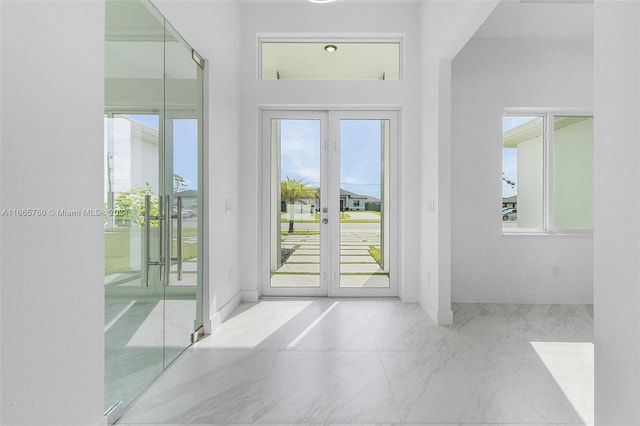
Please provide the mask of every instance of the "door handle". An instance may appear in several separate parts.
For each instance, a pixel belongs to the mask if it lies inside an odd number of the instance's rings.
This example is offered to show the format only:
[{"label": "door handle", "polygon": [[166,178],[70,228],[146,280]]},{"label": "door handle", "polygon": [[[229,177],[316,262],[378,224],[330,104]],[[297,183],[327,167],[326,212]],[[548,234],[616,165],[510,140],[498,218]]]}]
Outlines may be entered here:
[{"label": "door handle", "polygon": [[328,218],[323,218],[322,221],[323,224],[328,224]]},{"label": "door handle", "polygon": [[150,232],[151,228],[150,223],[151,218],[150,211],[150,194],[145,194],[145,210],[144,214],[145,232],[145,241],[146,261],[145,282],[145,286],[149,288],[149,268],[152,264],[157,262],[151,262],[150,245]]},{"label": "door handle", "polygon": [[182,252],[182,236],[183,238],[182,220],[183,202],[181,194],[177,198],[177,280],[180,281],[182,280],[183,259]]},{"label": "door handle", "polygon": [[159,222],[158,231],[158,238],[160,243],[162,244],[164,236],[163,229],[160,225],[160,222],[167,221],[166,213],[162,214],[163,202],[162,204],[163,196],[158,197],[159,210],[157,215],[151,215],[151,194],[145,194],[145,207],[144,216],[145,238],[146,265],[145,278],[145,286],[149,288],[149,270],[150,266],[159,266],[159,280],[163,279],[162,270],[164,265],[162,256],[163,254],[162,247],[159,247],[158,254],[159,258],[156,262],[151,260],[151,221],[155,220]]},{"label": "door handle", "polygon": [[164,286],[170,286],[170,278],[172,257],[171,256],[173,235],[172,234],[172,230],[171,197],[167,194],[163,199],[165,223],[164,248]]}]

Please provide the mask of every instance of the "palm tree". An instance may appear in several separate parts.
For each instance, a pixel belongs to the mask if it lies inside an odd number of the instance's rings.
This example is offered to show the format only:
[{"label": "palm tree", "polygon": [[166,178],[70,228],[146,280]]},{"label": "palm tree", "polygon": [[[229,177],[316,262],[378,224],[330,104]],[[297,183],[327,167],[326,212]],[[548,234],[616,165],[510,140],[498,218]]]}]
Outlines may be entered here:
[{"label": "palm tree", "polygon": [[289,210],[289,233],[294,233],[294,215],[295,211],[294,206],[295,202],[301,199],[313,199],[317,198],[317,191],[316,189],[305,184],[302,179],[296,180],[297,179],[292,179],[287,176],[286,179],[281,181],[281,199],[292,206]]}]

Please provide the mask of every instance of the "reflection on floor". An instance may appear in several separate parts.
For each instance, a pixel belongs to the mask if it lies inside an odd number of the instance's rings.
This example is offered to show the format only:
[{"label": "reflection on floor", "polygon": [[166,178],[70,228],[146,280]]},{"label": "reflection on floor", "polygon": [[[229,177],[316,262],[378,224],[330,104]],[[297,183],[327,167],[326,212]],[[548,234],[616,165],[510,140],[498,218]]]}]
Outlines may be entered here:
[{"label": "reflection on floor", "polygon": [[[366,287],[389,288],[389,275],[387,271],[383,270],[374,257],[373,253],[380,253],[380,231],[360,230],[342,230],[340,241],[340,287]],[[289,234],[282,237],[282,248],[286,256],[281,267],[276,271],[272,271],[271,282],[271,287],[319,287],[320,283],[319,275],[320,265],[320,234],[307,235],[303,234]]]},{"label": "reflection on floor", "polygon": [[186,351],[131,407],[119,424],[225,424],[376,423],[457,425],[472,424],[584,425],[593,423],[593,314],[590,306],[560,305],[514,305],[464,304],[454,305],[454,326],[446,327],[436,326],[419,306],[392,300],[354,300],[311,299],[307,300],[269,300],[243,305],[211,335]]},{"label": "reflection on floor", "polygon": [[185,300],[162,300],[156,297],[132,298],[123,298],[107,297],[105,307],[105,410],[120,400],[126,405],[134,400],[190,343],[190,335],[194,326],[196,301],[192,298]]}]

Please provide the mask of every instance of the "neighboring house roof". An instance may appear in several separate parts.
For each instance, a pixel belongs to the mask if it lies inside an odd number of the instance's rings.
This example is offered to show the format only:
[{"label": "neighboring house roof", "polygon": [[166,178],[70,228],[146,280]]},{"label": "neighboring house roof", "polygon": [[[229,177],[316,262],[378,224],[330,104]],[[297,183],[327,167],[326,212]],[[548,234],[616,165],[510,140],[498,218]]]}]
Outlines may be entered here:
[{"label": "neighboring house roof", "polygon": [[[370,202],[380,202],[380,199],[367,195],[362,195],[358,194],[345,190],[341,188],[340,191],[340,197],[343,198],[348,198],[353,199],[364,200]],[[316,189],[319,193],[319,188],[315,187],[313,188]]]},{"label": "neighboring house roof", "polygon": [[[504,147],[515,148],[518,144],[537,138],[541,138],[543,133],[543,118],[540,116],[513,128],[504,133],[503,140]],[[553,129],[557,131],[563,128],[591,118],[588,116],[561,116],[556,116],[556,117],[553,123]]]},{"label": "neighboring house roof", "polygon": [[344,190],[345,189],[340,189],[340,196],[343,197],[347,197],[353,199],[359,199],[372,202],[377,202],[381,200],[371,196],[365,195],[356,194],[352,192]]},{"label": "neighboring house roof", "polygon": [[174,195],[180,195],[184,197],[185,198],[197,198],[197,191],[195,190],[185,190],[183,191],[178,192]]}]

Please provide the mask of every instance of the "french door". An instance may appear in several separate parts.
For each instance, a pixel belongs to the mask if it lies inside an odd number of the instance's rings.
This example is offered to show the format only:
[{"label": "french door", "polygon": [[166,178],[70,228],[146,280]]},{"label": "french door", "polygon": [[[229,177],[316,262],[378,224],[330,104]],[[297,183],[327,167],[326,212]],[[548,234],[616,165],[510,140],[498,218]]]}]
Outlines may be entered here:
[{"label": "french door", "polygon": [[395,243],[394,224],[396,220],[395,168],[397,128],[397,111],[282,111],[268,110],[263,112],[264,173],[263,206],[263,243],[262,294],[276,296],[393,296],[398,294],[395,276]]}]

